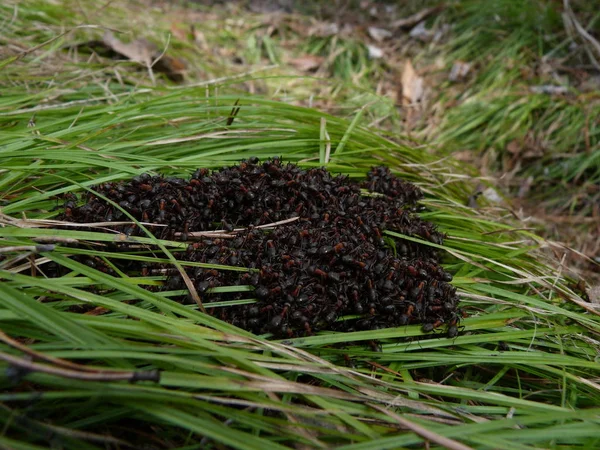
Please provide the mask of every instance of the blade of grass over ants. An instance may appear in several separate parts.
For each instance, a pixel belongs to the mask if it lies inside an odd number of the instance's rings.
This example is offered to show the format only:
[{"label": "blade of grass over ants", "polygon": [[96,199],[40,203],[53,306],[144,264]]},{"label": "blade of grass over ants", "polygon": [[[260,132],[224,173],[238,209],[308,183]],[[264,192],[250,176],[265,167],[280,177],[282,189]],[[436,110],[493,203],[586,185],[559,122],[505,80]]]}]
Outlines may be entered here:
[{"label": "blade of grass over ants", "polygon": [[363,114],[365,107],[362,107],[356,114],[354,118],[350,124],[347,129],[335,150],[333,154],[337,157],[340,157],[349,139]]},{"label": "blade of grass over ants", "polygon": [[167,256],[169,260],[176,268],[183,278],[190,294],[202,312],[206,312],[201,300],[196,290],[191,281],[177,259],[173,255],[145,226],[135,219],[135,217],[119,205],[101,194],[88,188],[88,190],[98,197],[102,199],[113,206],[118,209],[124,214],[148,235],[153,244],[158,246],[163,253]]},{"label": "blade of grass over ants", "polygon": [[4,283],[0,285],[0,291],[2,294],[2,303],[3,307],[12,311],[18,316],[26,319],[38,324],[43,329],[66,341],[76,345],[84,345],[89,346],[95,343],[104,343],[112,341],[91,329],[87,329],[64,319],[61,315],[49,308],[43,306],[21,291]]},{"label": "blade of grass over ants", "polygon": [[326,127],[326,119],[322,116],[320,123],[320,133],[319,156],[319,163],[323,165],[327,164],[326,149],[326,138],[327,134]]}]

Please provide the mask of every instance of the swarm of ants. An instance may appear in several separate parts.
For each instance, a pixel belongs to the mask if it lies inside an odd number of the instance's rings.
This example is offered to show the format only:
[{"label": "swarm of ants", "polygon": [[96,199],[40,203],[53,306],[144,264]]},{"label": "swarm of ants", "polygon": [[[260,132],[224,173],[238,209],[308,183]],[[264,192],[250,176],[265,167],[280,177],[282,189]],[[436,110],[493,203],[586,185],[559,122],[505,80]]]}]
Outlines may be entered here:
[{"label": "swarm of ants", "polygon": [[[186,270],[209,313],[235,325],[258,334],[267,333],[283,338],[310,335],[321,330],[343,331],[370,330],[420,323],[425,333],[444,328],[449,338],[458,336],[461,313],[451,275],[440,266],[438,255],[432,246],[387,236],[387,230],[441,245],[444,237],[432,224],[415,215],[422,192],[414,185],[397,178],[385,167],[373,168],[361,184],[342,176],[333,176],[323,168],[306,170],[275,158],[261,162],[255,157],[212,172],[200,168],[188,179],[142,174],[129,181],[101,184],[94,189],[142,222],[159,238],[192,241],[180,259],[203,263],[244,267],[252,270],[245,272],[198,268]],[[98,196],[89,193],[84,204],[78,207],[74,200],[67,201],[62,219],[82,223],[128,220],[121,210]],[[170,291],[186,290],[185,282],[178,273],[172,270],[163,288]],[[211,309],[211,302],[255,298],[255,302]],[[129,235],[144,235],[144,231],[133,225],[114,225],[114,229]],[[251,292],[222,292],[222,286],[252,286]],[[165,269],[157,265],[141,268],[142,274]],[[190,296],[180,296],[179,301],[190,302]]]}]

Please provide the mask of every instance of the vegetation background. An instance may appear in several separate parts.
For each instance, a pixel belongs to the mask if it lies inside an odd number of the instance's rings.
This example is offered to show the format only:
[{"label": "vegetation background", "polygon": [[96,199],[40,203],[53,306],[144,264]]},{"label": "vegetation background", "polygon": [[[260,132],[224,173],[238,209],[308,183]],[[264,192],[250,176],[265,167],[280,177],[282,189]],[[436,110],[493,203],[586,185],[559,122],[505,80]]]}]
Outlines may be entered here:
[{"label": "vegetation background", "polygon": [[[7,0],[0,5],[0,397],[0,446],[7,448],[238,448],[249,449],[304,448],[596,448],[600,446],[599,321],[600,205],[600,15],[593,2],[538,0],[447,1],[197,2],[54,0]],[[384,164],[425,191],[423,216],[449,235],[441,248],[468,315],[458,338],[427,334],[417,326],[342,334],[326,333],[281,342],[250,334],[170,299],[179,293],[144,289],[147,285],[162,286],[165,277],[121,273],[114,277],[73,257],[81,254],[113,266],[117,258],[177,265],[176,257],[186,244],[138,237],[142,250],[116,254],[106,247],[115,235],[65,228],[54,220],[71,194],[80,195],[97,184],[151,172],[186,176],[199,167],[218,168],[251,156],[265,158],[276,155],[306,167],[321,166],[360,179],[371,166]],[[45,277],[44,268],[62,266],[63,277]],[[374,338],[382,344],[379,352],[365,344]]]}]

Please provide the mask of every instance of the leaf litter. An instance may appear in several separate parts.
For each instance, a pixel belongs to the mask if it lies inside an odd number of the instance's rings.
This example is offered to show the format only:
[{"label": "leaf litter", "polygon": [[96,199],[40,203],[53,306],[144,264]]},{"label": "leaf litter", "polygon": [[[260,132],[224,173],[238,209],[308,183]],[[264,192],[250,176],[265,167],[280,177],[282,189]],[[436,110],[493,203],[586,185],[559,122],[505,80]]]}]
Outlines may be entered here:
[{"label": "leaf litter", "polygon": [[89,49],[97,53],[101,56],[113,58],[123,58],[139,64],[150,70],[162,73],[170,80],[176,82],[180,82],[184,81],[184,75],[186,67],[186,63],[180,58],[171,57],[161,50],[153,43],[143,38],[139,38],[127,43],[120,40],[110,31],[106,31],[101,40],[92,40],[72,46],[81,49]]}]

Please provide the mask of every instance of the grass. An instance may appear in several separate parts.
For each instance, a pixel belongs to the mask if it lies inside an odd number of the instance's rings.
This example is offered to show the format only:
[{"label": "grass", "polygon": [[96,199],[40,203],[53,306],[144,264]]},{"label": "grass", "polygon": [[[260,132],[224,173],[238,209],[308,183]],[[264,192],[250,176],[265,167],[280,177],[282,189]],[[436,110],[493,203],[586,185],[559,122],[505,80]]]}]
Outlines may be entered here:
[{"label": "grass", "polygon": [[[441,152],[468,154],[470,159],[498,180],[495,185],[506,194],[519,197],[518,203],[544,236],[561,241],[597,261],[598,249],[593,237],[598,232],[592,223],[600,193],[597,188],[600,181],[598,161],[600,153],[600,136],[597,122],[593,119],[600,112],[597,97],[598,88],[587,81],[598,70],[593,63],[594,52],[580,35],[565,25],[558,5],[545,1],[523,2],[496,0],[482,10],[476,2],[465,1],[457,3],[446,12],[455,25],[452,37],[444,48],[437,49],[449,68],[457,60],[472,63],[472,73],[460,83],[440,82],[440,94],[432,109],[440,112],[434,126],[424,129],[423,136],[435,140]],[[575,19],[594,35],[598,37],[599,15],[584,2],[571,2]],[[583,277],[597,284],[596,265],[570,255],[565,262],[579,268]],[[540,89],[563,89],[563,94],[543,93]]]},{"label": "grass", "polygon": [[[523,185],[523,180],[532,177],[534,186],[539,184],[541,189],[533,189],[531,201],[544,203],[550,211],[578,213],[584,216],[590,215],[599,194],[592,189],[588,202],[582,194],[600,181],[598,166],[600,134],[595,118],[600,111],[596,90],[589,90],[581,79],[593,71],[586,56],[587,47],[577,35],[566,31],[560,12],[552,2],[509,2],[497,0],[482,12],[476,2],[461,2],[453,14],[458,14],[456,36],[449,45],[448,59],[468,61],[476,66],[473,77],[459,94],[441,99],[455,104],[444,116],[438,137],[440,146],[449,150],[466,149],[482,154],[488,153],[492,170],[502,173],[514,171],[519,174],[511,186],[514,192]],[[598,30],[598,14],[581,2],[574,5],[579,17],[592,32]],[[539,93],[534,90],[548,86],[562,86],[566,91],[562,95]]]},{"label": "grass", "polygon": [[[452,50],[448,55],[449,59],[473,62],[478,67],[472,84],[462,93],[460,107],[452,109],[443,133],[443,141],[456,142],[457,146],[483,150],[491,147],[503,151],[511,140],[518,139],[523,141],[529,133],[539,141],[539,162],[528,169],[540,175],[543,167],[550,167],[550,177],[570,180],[581,176],[593,166],[598,147],[598,129],[590,118],[596,116],[598,106],[593,92],[579,91],[575,77],[567,78],[568,63],[577,64],[577,55],[565,47],[575,39],[567,36],[558,10],[548,2],[506,2],[498,0],[484,13],[475,14],[476,3],[464,2],[463,18],[457,30],[458,38],[450,42]],[[533,92],[530,87],[545,85],[556,85],[557,80],[564,85],[574,84],[565,96],[555,96]],[[569,157],[574,155],[580,164],[567,164],[547,163]],[[598,180],[598,172],[592,169],[588,174],[593,180]],[[599,17],[594,15],[590,22],[591,30]],[[586,153],[588,161],[582,161],[582,153]],[[482,133],[469,133],[480,128]],[[536,71],[534,66],[546,64]],[[464,126],[456,126],[460,119]]]},{"label": "grass", "polygon": [[[3,55],[0,104],[0,251],[0,360],[0,403],[1,445],[12,448],[124,448],[144,443],[159,448],[313,448],[378,449],[422,446],[424,442],[452,448],[595,448],[600,444],[598,339],[600,324],[597,311],[538,250],[547,243],[512,219],[508,211],[487,204],[477,208],[466,206],[478,180],[460,163],[438,157],[400,137],[391,140],[360,125],[370,107],[346,120],[324,112],[245,93],[246,78],[196,86],[150,85],[149,79],[116,63],[111,67],[137,83],[121,83],[107,76],[103,67],[68,62],[60,39],[31,53]],[[111,276],[72,258],[83,251],[111,262],[120,259],[160,258],[167,265],[186,245],[149,237],[139,238],[140,251],[114,252],[108,244],[116,238],[102,231],[66,230],[40,221],[56,218],[67,193],[80,193],[102,182],[125,179],[147,171],[186,176],[198,167],[217,168],[253,155],[262,158],[277,155],[306,167],[322,166],[325,146],[332,147],[327,169],[360,179],[372,165],[385,164],[426,191],[422,215],[449,235],[441,249],[468,314],[461,334],[455,339],[425,333],[417,326],[348,333],[320,333],[310,337],[279,341],[253,335],[170,299],[170,292],[150,292],[144,284],[161,284],[165,278]],[[32,46],[56,36],[57,3],[39,9],[36,2],[24,2],[10,28],[13,34],[37,24],[27,43]],[[102,315],[75,314],[77,304],[106,309]],[[63,267],[62,277],[46,278],[43,270],[51,265]],[[53,63],[52,79],[31,69]],[[231,126],[225,124],[236,101],[241,108]],[[375,338],[381,343],[381,352],[366,345]],[[42,242],[55,244],[55,248],[34,248]]]},{"label": "grass", "polygon": [[[542,188],[532,191],[531,202],[541,202],[550,211],[577,213],[589,217],[600,193],[593,189],[590,201],[581,198],[599,182],[600,131],[594,118],[600,113],[596,91],[585,87],[585,78],[594,74],[587,53],[589,49],[578,35],[566,29],[560,10],[553,2],[542,0],[531,1],[494,0],[483,9],[478,1],[464,0],[448,4],[446,10],[428,19],[426,23],[431,30],[441,32],[450,25],[439,42],[423,43],[397,33],[392,41],[379,43],[370,41],[364,29],[371,23],[365,18],[351,32],[345,31],[329,36],[321,36],[301,17],[291,16],[276,25],[272,43],[279,48],[264,54],[287,53],[322,55],[325,59],[318,73],[334,80],[318,86],[307,85],[316,105],[351,115],[364,103],[371,106],[360,124],[382,126],[386,129],[401,129],[435,145],[439,152],[450,153],[467,150],[476,155],[486,155],[486,169],[500,175],[516,171],[516,178],[505,188],[508,194],[515,193],[529,176]],[[406,58],[413,60],[431,88],[419,122],[405,128],[406,109],[398,107],[399,76]],[[584,2],[575,2],[571,5],[580,21],[593,32],[598,30],[600,15]],[[451,84],[446,75],[457,60],[472,64],[471,72],[466,81]],[[385,58],[377,60],[369,60],[365,41],[384,48]],[[535,92],[544,85],[566,88],[565,94],[555,95]],[[300,101],[303,89],[289,88],[298,95],[289,97]],[[335,22],[334,18],[326,15],[324,24]],[[407,5],[407,14],[413,11],[414,5]],[[384,18],[380,18],[382,28],[388,25]]]}]

